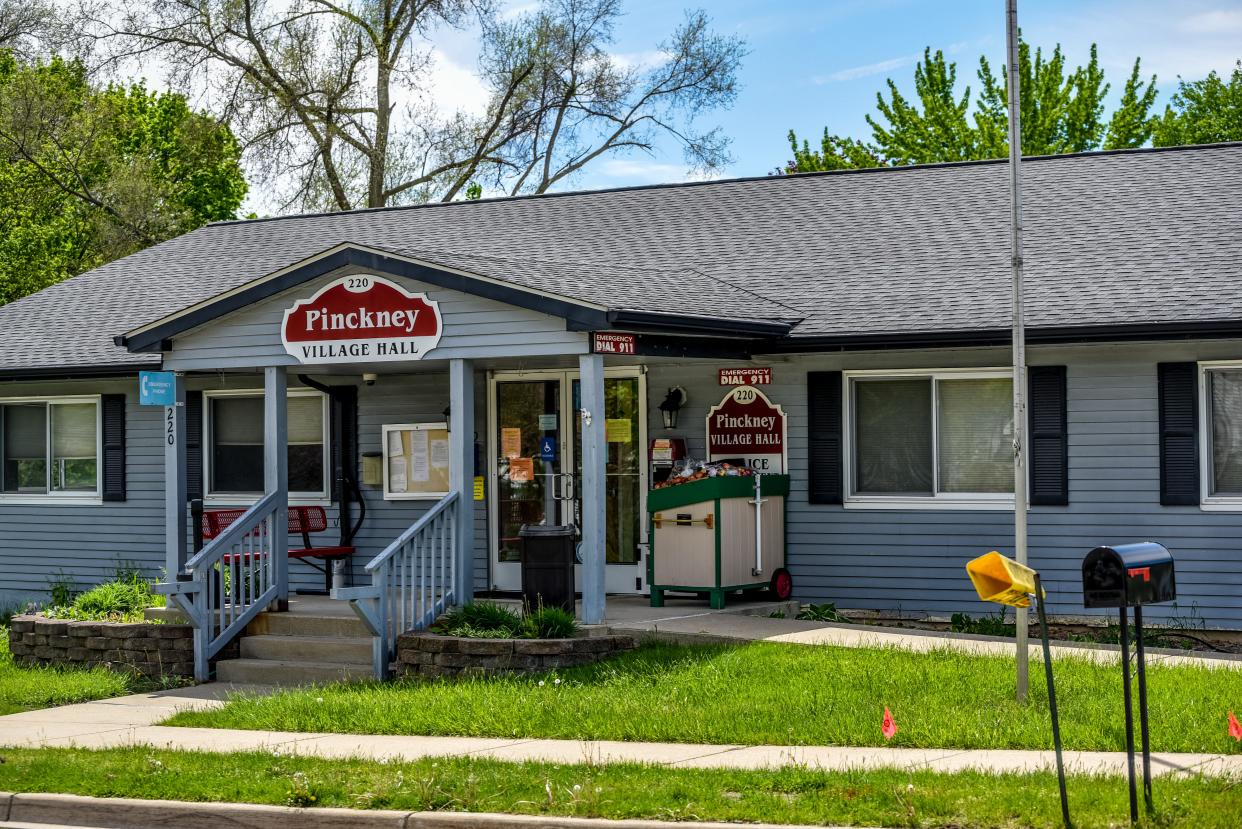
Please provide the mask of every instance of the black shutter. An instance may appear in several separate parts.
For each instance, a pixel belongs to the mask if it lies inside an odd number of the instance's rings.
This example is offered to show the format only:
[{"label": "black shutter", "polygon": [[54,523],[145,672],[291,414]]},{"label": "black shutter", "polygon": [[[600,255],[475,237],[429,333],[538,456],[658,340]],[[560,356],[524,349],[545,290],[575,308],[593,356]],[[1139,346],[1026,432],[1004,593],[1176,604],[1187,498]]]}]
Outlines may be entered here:
[{"label": "black shutter", "polygon": [[331,440],[330,456],[332,464],[331,475],[331,499],[338,501],[342,499],[342,478],[353,482],[357,475],[357,388],[353,386],[332,386],[330,399],[331,423],[329,432]]},{"label": "black shutter", "polygon": [[838,371],[807,372],[808,407],[808,499],[811,503],[828,504],[843,504],[842,402],[842,373]]},{"label": "black shutter", "polygon": [[186,423],[186,455],[187,499],[192,500],[203,498],[204,486],[203,463],[203,395],[201,391],[187,391],[185,407]]},{"label": "black shutter", "polygon": [[1028,371],[1029,417],[1030,441],[1029,464],[1030,489],[1029,500],[1032,505],[1053,505],[1060,506],[1068,504],[1068,440],[1066,366],[1030,366]]},{"label": "black shutter", "polygon": [[1198,434],[1198,410],[1197,365],[1192,362],[1182,363],[1162,363],[1158,366],[1160,480],[1160,504],[1165,505],[1198,505],[1200,501]]},{"label": "black shutter", "polygon": [[103,491],[102,500],[110,502],[126,500],[126,394],[106,394],[101,397]]}]

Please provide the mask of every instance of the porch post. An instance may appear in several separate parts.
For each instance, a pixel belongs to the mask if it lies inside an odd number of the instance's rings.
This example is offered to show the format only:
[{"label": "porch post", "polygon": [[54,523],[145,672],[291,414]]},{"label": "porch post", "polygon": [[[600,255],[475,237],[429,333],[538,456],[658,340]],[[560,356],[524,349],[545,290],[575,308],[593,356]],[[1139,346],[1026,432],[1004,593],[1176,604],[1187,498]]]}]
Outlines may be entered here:
[{"label": "porch post", "polygon": [[166,548],[166,577],[171,583],[184,571],[188,553],[187,488],[186,413],[185,407],[186,397],[185,377],[180,371],[174,374],[174,405],[164,407],[163,437],[164,441],[164,456]]},{"label": "porch post", "polygon": [[450,487],[458,495],[455,510],[454,556],[456,571],[456,579],[453,585],[456,603],[463,604],[473,599],[474,578],[473,565],[473,528],[474,506],[472,498],[472,477],[475,473],[474,443],[475,425],[474,396],[474,374],[472,360],[452,359],[450,363]]},{"label": "porch post", "polygon": [[278,591],[276,610],[288,610],[288,560],[287,523],[288,519],[287,418],[287,379],[285,366],[276,366],[264,368],[264,494],[280,493],[277,510],[273,513],[271,532],[272,552],[275,557],[276,580]]},{"label": "porch post", "polygon": [[605,421],[604,367],[601,354],[580,355],[581,418],[582,422],[581,496],[582,570],[582,621],[587,624],[601,624],[605,618],[606,512],[605,468],[607,457]]}]

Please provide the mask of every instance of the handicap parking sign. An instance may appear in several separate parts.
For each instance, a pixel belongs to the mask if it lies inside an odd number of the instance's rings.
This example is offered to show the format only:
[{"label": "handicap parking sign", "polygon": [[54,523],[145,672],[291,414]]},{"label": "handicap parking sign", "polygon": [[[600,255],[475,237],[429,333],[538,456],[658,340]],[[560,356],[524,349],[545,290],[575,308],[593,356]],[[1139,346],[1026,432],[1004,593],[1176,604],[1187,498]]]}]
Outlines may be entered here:
[{"label": "handicap parking sign", "polygon": [[556,438],[549,436],[545,436],[540,439],[540,461],[554,462],[556,459]]}]

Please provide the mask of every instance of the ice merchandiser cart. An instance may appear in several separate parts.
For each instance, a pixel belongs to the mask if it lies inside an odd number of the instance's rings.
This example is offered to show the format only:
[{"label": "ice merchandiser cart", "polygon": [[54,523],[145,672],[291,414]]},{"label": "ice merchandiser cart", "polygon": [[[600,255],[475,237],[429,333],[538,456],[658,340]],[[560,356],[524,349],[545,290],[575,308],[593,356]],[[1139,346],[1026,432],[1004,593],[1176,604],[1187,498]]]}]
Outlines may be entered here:
[{"label": "ice merchandiser cart", "polygon": [[652,607],[663,607],[665,591],[707,593],[713,610],[724,607],[726,593],[768,589],[775,598],[786,600],[792,592],[792,581],[785,567],[786,500],[789,489],[789,477],[781,474],[709,477],[650,491],[647,503],[651,526],[648,571]]}]

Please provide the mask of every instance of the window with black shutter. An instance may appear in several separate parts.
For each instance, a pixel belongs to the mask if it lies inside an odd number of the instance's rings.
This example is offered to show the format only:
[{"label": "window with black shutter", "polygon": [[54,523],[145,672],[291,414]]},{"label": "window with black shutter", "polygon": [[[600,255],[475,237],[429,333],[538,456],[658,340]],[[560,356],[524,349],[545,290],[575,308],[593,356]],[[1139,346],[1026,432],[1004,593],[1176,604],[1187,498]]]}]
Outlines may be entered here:
[{"label": "window with black shutter", "polygon": [[1160,363],[1158,367],[1160,482],[1160,501],[1162,505],[1198,505],[1200,500],[1197,365],[1192,362],[1182,363]]},{"label": "window with black shutter", "polygon": [[186,457],[187,497],[190,501],[203,498],[203,395],[201,391],[186,391]]},{"label": "window with black shutter", "polygon": [[838,371],[807,372],[808,408],[808,498],[811,503],[828,504],[843,504],[842,401],[842,373]]},{"label": "window with black shutter", "polygon": [[1068,437],[1066,368],[1062,366],[1030,366],[1028,370],[1030,447],[1028,455],[1030,484],[1029,501],[1032,505],[1068,505]]}]

